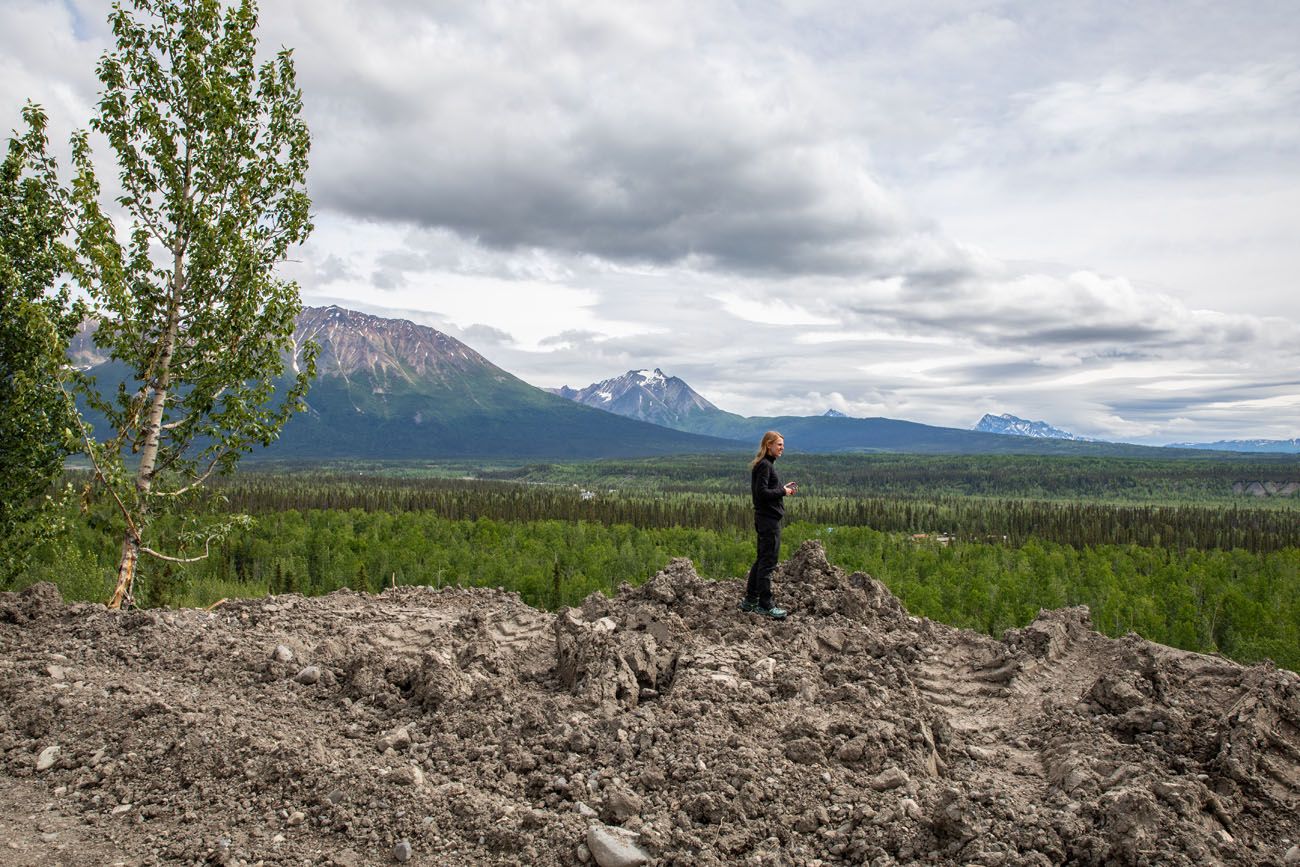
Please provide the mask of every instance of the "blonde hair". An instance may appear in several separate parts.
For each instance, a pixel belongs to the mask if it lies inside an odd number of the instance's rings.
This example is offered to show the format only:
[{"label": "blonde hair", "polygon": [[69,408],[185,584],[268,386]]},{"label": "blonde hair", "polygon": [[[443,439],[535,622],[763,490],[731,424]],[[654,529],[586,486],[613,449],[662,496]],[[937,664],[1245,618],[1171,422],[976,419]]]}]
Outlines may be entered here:
[{"label": "blonde hair", "polygon": [[782,435],[776,431],[767,431],[763,436],[760,442],[757,453],[751,463],[751,469],[756,466],[764,457],[768,455],[769,446],[778,439],[784,439]]}]

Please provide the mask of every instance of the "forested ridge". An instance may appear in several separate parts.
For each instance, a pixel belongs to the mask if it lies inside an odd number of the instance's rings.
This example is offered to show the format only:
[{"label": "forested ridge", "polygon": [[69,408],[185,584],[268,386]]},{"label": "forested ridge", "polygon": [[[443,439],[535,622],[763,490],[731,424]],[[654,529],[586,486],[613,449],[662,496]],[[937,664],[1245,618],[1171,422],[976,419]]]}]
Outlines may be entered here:
[{"label": "forested ridge", "polygon": [[[393,584],[465,584],[515,589],[531,604],[548,607],[576,604],[589,593],[642,582],[676,556],[690,557],[702,575],[716,579],[743,576],[753,556],[751,509],[732,462],[729,478],[702,470],[694,490],[665,490],[690,481],[677,461],[663,461],[498,468],[484,474],[526,476],[526,482],[449,477],[464,467],[382,468],[308,473],[246,472],[213,486],[203,507],[214,514],[249,513],[255,520],[214,547],[211,557],[190,565],[159,563],[145,576],[141,602],[154,605],[208,604],[223,597],[292,592],[316,594],[343,588],[377,591]],[[1016,480],[1000,462],[926,460],[918,470],[887,460],[876,490],[911,480],[910,496],[800,496],[790,504],[785,553],[806,538],[821,537],[833,563],[880,577],[917,614],[994,634],[1027,623],[1040,609],[1088,603],[1098,627],[1112,636],[1135,630],[1152,640],[1247,661],[1271,658],[1290,669],[1300,667],[1300,551],[1296,504],[1238,501],[1216,506],[1184,502],[1136,503],[1104,498],[1048,499],[921,494],[932,488],[949,491],[961,472],[995,481],[990,490],[1010,491]],[[101,599],[116,553],[112,515],[91,511],[58,542],[44,546],[26,580],[52,579],[74,598]],[[1068,466],[1055,474],[1108,495],[1142,473],[1148,485],[1174,490],[1208,483],[1183,466],[1161,476],[1157,468],[1138,466],[1121,473],[1094,465],[1071,477]],[[621,488],[573,483],[585,467],[589,481],[624,480]],[[169,517],[169,531],[184,536],[183,521]],[[843,493],[851,483],[811,485]],[[1236,475],[1211,465],[1211,475],[1224,480]],[[784,470],[792,478],[799,467],[793,460]]]},{"label": "forested ridge", "polygon": [[[939,533],[977,540],[995,539],[1017,545],[1035,537],[1071,545],[1130,544],[1192,548],[1242,548],[1259,553],[1300,545],[1299,509],[1222,508],[1191,505],[1128,505],[1087,501],[1063,502],[1016,499],[981,499],[950,495],[931,498],[800,496],[796,510],[800,520],[832,526],[869,526],[880,530],[914,533]],[[594,491],[559,485],[528,485],[458,479],[414,479],[321,477],[310,481],[268,475],[245,476],[219,487],[232,510],[259,513],[296,509],[360,509],[366,511],[432,510],[445,517],[460,519],[490,518],[507,521],[553,519],[651,527],[685,526],[718,530],[747,525],[752,515],[747,495],[691,492],[625,494],[615,490]]]},{"label": "forested ridge", "polygon": [[[951,496],[1156,504],[1241,503],[1289,507],[1300,502],[1292,497],[1253,499],[1233,489],[1238,482],[1300,482],[1300,461],[1298,457],[1212,453],[1206,458],[1155,460],[1149,459],[983,455],[791,454],[781,458],[781,477],[798,478],[806,493],[827,496],[882,496],[916,498]],[[670,458],[611,459],[568,463],[524,461],[420,461],[400,462],[334,461],[326,464],[260,460],[249,465],[243,476],[292,474],[296,478],[334,482],[346,477],[365,485],[379,479],[411,483],[430,478],[494,480],[536,484],[576,484],[593,490],[614,488],[621,492],[699,492],[744,493],[746,479],[735,455],[683,455]]]},{"label": "forested ridge", "polygon": [[[782,457],[781,477],[797,478],[809,493],[842,496],[878,495],[920,497],[948,494],[957,496],[1110,501],[1144,503],[1240,502],[1243,498],[1232,489],[1240,481],[1300,482],[1300,460],[1295,456],[1227,455],[1159,460],[1151,459],[1012,455],[792,454]],[[734,455],[696,455],[671,459],[607,460],[585,464],[533,463],[482,469],[469,465],[424,468],[426,472],[454,469],[477,478],[540,482],[568,482],[662,492],[713,490],[743,492],[745,474],[737,472]],[[407,467],[402,473],[419,473],[418,467]]]}]

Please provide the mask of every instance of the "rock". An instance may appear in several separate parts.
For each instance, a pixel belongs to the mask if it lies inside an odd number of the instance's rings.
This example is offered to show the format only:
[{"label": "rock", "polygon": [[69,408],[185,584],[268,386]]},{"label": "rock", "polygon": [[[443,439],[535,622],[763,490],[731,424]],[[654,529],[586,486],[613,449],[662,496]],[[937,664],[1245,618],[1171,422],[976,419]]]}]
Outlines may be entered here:
[{"label": "rock", "polygon": [[319,667],[313,665],[307,666],[298,672],[294,678],[295,682],[306,685],[312,685],[319,682],[321,675]]},{"label": "rock", "polygon": [[293,651],[287,646],[283,644],[279,644],[272,650],[271,659],[275,662],[286,663],[292,661],[294,657]]},{"label": "rock", "polygon": [[306,816],[304,812],[300,811],[293,811],[286,820],[286,825],[293,827],[299,826],[305,822]]},{"label": "rock", "polygon": [[1089,691],[1088,697],[1105,711],[1115,714],[1123,714],[1146,703],[1146,698],[1135,686],[1118,675],[1111,673],[1107,673],[1099,677]]},{"label": "rock", "polygon": [[60,752],[60,747],[57,745],[51,745],[42,750],[37,759],[35,767],[38,772],[46,771],[54,765],[58,759]]},{"label": "rock", "polygon": [[604,804],[603,815],[606,821],[611,821],[621,825],[630,818],[640,814],[644,807],[643,799],[635,793],[622,788],[614,788],[608,794]]},{"label": "rock", "polygon": [[908,783],[910,779],[907,773],[896,767],[889,767],[868,782],[871,788],[878,791],[884,791],[900,787]]},{"label": "rock", "polygon": [[810,738],[799,738],[785,745],[784,752],[786,758],[795,763],[808,765],[820,763],[825,760],[825,753],[822,747],[817,741]]},{"label": "rock", "polygon": [[836,752],[836,757],[843,762],[858,762],[862,761],[873,739],[866,735],[857,735],[841,746]]},{"label": "rock", "polygon": [[660,654],[657,643],[650,634],[628,630],[617,630],[617,622],[605,616],[589,623],[577,609],[568,609],[556,616],[553,627],[556,639],[556,667],[560,682],[567,688],[582,696],[607,715],[612,714],[621,706],[631,708],[638,704],[643,686],[657,689],[664,685],[671,661]]},{"label": "rock", "polygon": [[52,680],[61,681],[65,679],[66,671],[63,667],[55,664],[47,665],[45,671]]},{"label": "rock", "polygon": [[843,629],[832,627],[821,630],[817,635],[817,641],[827,649],[834,652],[842,652],[846,644],[846,637]]},{"label": "rock", "polygon": [[1283,858],[1283,865],[1300,865],[1300,845],[1294,845],[1287,850]]},{"label": "rock", "polygon": [[601,867],[638,867],[649,862],[649,856],[634,842],[639,836],[620,828],[613,828],[602,825],[592,825],[588,830],[586,837],[586,844],[597,864]]},{"label": "rock", "polygon": [[391,749],[399,751],[404,750],[410,747],[412,740],[409,730],[406,726],[401,726],[379,737],[376,741],[376,747],[381,752]]},{"label": "rock", "polygon": [[392,773],[391,778],[396,784],[407,786],[412,786],[419,788],[423,786],[425,781],[425,775],[420,767],[412,765],[408,765]]},{"label": "rock", "polygon": [[456,662],[442,653],[430,650],[421,655],[418,669],[410,675],[409,690],[409,701],[431,711],[469,695],[472,690],[472,683]]},{"label": "rock", "polygon": [[394,859],[399,862],[406,862],[412,857],[413,851],[412,846],[409,841],[401,840],[395,844],[392,854]]}]

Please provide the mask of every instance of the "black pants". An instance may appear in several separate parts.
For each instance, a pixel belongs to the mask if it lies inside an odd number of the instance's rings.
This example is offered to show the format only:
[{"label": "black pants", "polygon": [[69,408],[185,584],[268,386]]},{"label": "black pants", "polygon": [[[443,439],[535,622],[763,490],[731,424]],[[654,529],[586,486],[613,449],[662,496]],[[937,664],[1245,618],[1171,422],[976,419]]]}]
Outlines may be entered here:
[{"label": "black pants", "polygon": [[781,540],[781,529],[779,525],[773,527],[757,527],[757,557],[748,574],[746,589],[746,599],[757,602],[762,608],[771,608],[773,604],[771,585],[771,574],[778,562]]}]

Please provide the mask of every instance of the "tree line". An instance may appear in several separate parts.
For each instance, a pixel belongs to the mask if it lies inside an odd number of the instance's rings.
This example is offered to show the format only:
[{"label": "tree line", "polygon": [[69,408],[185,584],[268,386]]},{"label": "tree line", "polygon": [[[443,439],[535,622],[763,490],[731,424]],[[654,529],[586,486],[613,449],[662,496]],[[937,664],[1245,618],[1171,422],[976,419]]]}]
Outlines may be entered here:
[{"label": "tree line", "polygon": [[[1300,499],[1254,500],[1233,492],[1235,482],[1300,482],[1300,456],[1208,453],[1202,458],[1142,458],[1006,455],[825,454],[801,454],[792,442],[791,449],[782,459],[782,477],[798,478],[805,492],[829,496],[883,496],[913,498],[944,496],[1062,500],[1094,500],[1136,503],[1184,504],[1245,502],[1289,508],[1300,504]],[[481,478],[527,482],[553,482],[666,492],[711,490],[735,492],[738,482],[736,456],[702,455],[628,460],[605,460],[582,464],[532,463],[483,469],[466,464],[452,471]],[[413,474],[436,472],[436,468],[407,468]]]},{"label": "tree line", "polygon": [[[929,499],[879,496],[807,496],[801,495],[790,511],[800,519],[828,526],[866,526],[893,532],[947,534],[970,540],[1004,541],[1015,547],[1035,538],[1075,546],[1111,544],[1188,549],[1241,549],[1262,553],[1300,546],[1299,509],[1113,503],[1093,501],[1054,501],[945,495]],[[260,514],[289,509],[360,509],[368,511],[431,510],[452,519],[489,518],[508,521],[561,520],[654,527],[690,526],[718,530],[749,525],[752,508],[746,495],[701,491],[625,493],[609,489],[589,490],[570,484],[523,484],[478,480],[317,474],[311,477],[248,472],[213,485],[230,510]]]}]

